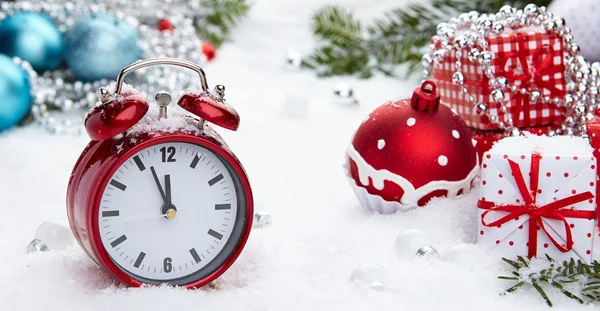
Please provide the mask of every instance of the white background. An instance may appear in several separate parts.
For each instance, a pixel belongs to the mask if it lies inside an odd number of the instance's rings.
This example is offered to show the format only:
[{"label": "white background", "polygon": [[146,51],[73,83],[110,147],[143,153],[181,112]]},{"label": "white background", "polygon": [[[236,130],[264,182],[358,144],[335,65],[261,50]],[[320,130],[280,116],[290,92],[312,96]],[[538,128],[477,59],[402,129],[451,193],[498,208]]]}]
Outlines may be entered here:
[{"label": "white background", "polygon": [[[239,132],[219,131],[246,167],[253,187],[257,210],[267,210],[273,217],[273,226],[263,230],[254,230],[242,256],[220,280],[222,289],[189,291],[170,288],[130,289],[118,286],[75,245],[65,251],[25,255],[25,248],[41,222],[51,219],[66,221],[65,194],[70,171],[88,139],[49,135],[35,126],[0,133],[0,242],[0,310],[319,310],[490,310],[549,310],[534,289],[505,296],[498,295],[510,282],[496,280],[496,276],[508,274],[506,266],[482,255],[474,257],[472,264],[458,264],[433,260],[401,260],[394,255],[393,243],[397,234],[408,227],[422,229],[432,237],[432,245],[441,251],[459,243],[475,243],[477,226],[474,195],[455,202],[440,200],[423,209],[391,216],[369,215],[362,210],[347,182],[342,169],[345,149],[357,127],[370,111],[387,100],[408,97],[418,83],[418,77],[408,80],[377,77],[367,81],[344,78],[318,79],[311,71],[291,72],[284,69],[285,54],[290,47],[308,53],[314,44],[309,27],[311,13],[326,2],[320,0],[293,1],[256,0],[248,18],[235,32],[232,43],[219,50],[217,59],[206,67],[209,84],[226,84],[228,101],[239,111],[242,120]],[[388,292],[375,292],[349,284],[350,273],[364,262],[377,262],[389,271]],[[355,9],[360,17],[369,18],[406,1],[380,1],[350,0],[342,3]],[[357,110],[340,107],[334,103],[333,89],[340,82],[350,82],[361,105]],[[294,100],[307,100],[310,106],[306,118],[282,117],[285,103]],[[557,310],[597,310],[592,306],[582,306],[549,289]]]}]

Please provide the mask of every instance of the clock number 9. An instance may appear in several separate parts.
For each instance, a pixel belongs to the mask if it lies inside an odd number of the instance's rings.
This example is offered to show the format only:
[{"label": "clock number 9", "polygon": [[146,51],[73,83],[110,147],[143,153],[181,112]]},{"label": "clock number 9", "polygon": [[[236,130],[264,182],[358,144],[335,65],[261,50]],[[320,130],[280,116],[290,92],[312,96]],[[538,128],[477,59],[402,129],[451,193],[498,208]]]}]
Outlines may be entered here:
[{"label": "clock number 9", "polygon": [[[171,146],[171,147],[166,148],[166,147],[161,148],[160,150],[162,154],[162,162],[175,162],[176,160],[174,157],[176,152],[176,148]],[[167,155],[168,152],[168,157]]]},{"label": "clock number 9", "polygon": [[172,259],[169,257],[168,257],[164,259],[163,266],[165,272],[168,273],[172,271]]}]

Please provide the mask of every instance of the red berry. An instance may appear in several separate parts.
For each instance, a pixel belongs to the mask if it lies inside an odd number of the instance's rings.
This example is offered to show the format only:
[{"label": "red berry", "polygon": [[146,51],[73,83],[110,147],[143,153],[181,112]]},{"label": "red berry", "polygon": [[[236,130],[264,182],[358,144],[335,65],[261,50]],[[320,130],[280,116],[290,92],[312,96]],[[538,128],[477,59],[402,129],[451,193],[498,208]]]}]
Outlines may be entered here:
[{"label": "red berry", "polygon": [[216,56],[216,51],[215,47],[211,44],[210,43],[204,42],[201,47],[203,53],[207,59],[209,61],[213,60]]},{"label": "red berry", "polygon": [[157,26],[157,29],[162,32],[165,31],[173,31],[175,28],[168,19],[160,19]]}]

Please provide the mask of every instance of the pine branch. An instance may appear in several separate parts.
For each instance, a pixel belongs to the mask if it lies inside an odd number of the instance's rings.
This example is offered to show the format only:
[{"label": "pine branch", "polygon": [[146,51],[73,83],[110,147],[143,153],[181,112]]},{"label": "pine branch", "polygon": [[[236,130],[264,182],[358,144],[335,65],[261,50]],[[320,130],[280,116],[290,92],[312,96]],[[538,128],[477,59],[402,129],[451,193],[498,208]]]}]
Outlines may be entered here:
[{"label": "pine branch", "polygon": [[217,47],[229,40],[232,30],[247,14],[250,8],[250,4],[245,0],[200,0],[200,5],[203,9],[201,14],[195,18],[196,31],[201,39],[210,43]]},{"label": "pine branch", "polygon": [[[305,59],[306,67],[317,69],[318,75],[358,74],[363,77],[368,77],[365,72],[371,73],[377,71],[392,76],[396,67],[401,64],[408,64],[407,71],[409,75],[419,69],[422,55],[428,46],[430,37],[436,33],[436,28],[439,23],[446,21],[452,16],[457,16],[461,13],[470,11],[487,12],[496,12],[508,2],[504,0],[432,0],[428,3],[414,3],[402,8],[394,9],[375,19],[364,29],[351,11],[338,6],[328,6],[317,11],[313,17],[313,32],[315,37],[323,43],[316,51]],[[345,57],[344,63],[363,63],[362,66],[338,66],[333,58],[318,57],[324,47],[331,50],[342,49],[336,53]],[[511,5],[522,8],[530,2],[540,6],[549,4],[550,0],[513,0]],[[349,51],[359,49],[360,53]]]},{"label": "pine branch", "polygon": [[[546,254],[547,263],[546,267],[538,271],[532,269],[530,260],[519,256],[516,262],[505,258],[501,259],[513,268],[512,273],[515,277],[499,276],[498,278],[504,280],[512,281],[517,283],[506,290],[503,294],[511,293],[529,283],[539,293],[549,306],[553,305],[544,287],[549,286],[559,291],[566,296],[582,304],[589,303],[600,302],[600,263],[596,260],[590,265],[584,263],[580,260],[576,261],[572,259],[559,264]],[[579,290],[580,296],[570,290],[570,288]]]}]

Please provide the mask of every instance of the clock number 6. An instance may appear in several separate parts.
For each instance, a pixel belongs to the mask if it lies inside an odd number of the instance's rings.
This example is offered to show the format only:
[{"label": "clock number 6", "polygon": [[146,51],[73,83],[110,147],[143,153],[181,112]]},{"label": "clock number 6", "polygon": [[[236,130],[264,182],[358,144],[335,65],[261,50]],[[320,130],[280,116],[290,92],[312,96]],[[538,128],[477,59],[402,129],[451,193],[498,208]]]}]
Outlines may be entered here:
[{"label": "clock number 6", "polygon": [[166,273],[168,273],[172,271],[172,259],[170,257],[166,257],[168,258],[165,258],[163,264],[163,268]]},{"label": "clock number 6", "polygon": [[[162,162],[175,162],[176,160],[174,157],[176,152],[176,148],[171,146],[171,147],[166,148],[166,147],[161,148],[160,151],[162,154]],[[167,155],[168,152],[168,157]]]}]

